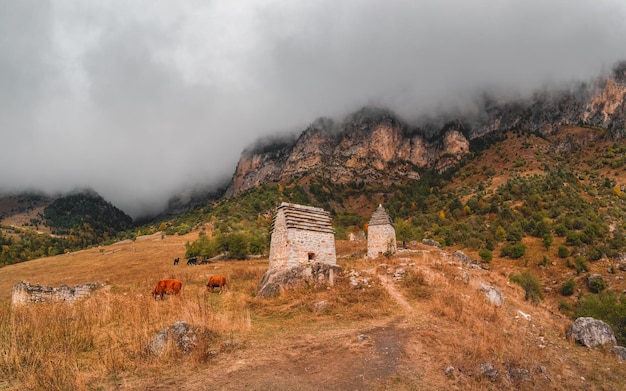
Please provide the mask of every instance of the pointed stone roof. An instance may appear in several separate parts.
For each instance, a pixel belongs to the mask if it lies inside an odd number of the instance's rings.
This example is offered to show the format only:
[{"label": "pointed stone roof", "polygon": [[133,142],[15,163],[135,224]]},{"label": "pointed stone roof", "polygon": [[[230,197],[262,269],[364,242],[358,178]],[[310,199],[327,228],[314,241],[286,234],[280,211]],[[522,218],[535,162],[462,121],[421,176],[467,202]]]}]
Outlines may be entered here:
[{"label": "pointed stone roof", "polygon": [[389,216],[383,206],[379,204],[379,206],[374,212],[368,224],[369,226],[380,225],[393,225],[393,224]]},{"label": "pointed stone roof", "polygon": [[301,229],[302,230],[330,233],[334,233],[332,226],[332,220],[329,212],[321,208],[283,202],[277,209],[277,212],[281,212],[284,213],[287,228]]}]

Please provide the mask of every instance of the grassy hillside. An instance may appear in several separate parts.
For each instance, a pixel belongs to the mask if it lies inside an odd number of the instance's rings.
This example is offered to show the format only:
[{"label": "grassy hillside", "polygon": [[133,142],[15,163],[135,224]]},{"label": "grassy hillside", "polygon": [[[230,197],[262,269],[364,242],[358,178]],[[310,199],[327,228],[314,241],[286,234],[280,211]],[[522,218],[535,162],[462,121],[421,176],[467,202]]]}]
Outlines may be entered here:
[{"label": "grassy hillside", "polygon": [[[145,389],[164,380],[179,389],[203,389],[206,379],[224,384],[224,389],[587,389],[608,390],[621,388],[626,376],[616,358],[603,349],[586,350],[565,339],[564,331],[576,315],[590,315],[611,323],[621,344],[625,344],[626,285],[620,259],[626,251],[626,194],[626,148],[608,138],[602,129],[566,128],[547,138],[516,132],[470,155],[457,167],[444,173],[425,173],[419,181],[384,186],[366,182],[338,184],[312,176],[299,177],[287,183],[265,185],[234,198],[220,200],[177,217],[125,231],[131,240],[0,268],[0,294],[3,298],[0,367],[5,388]],[[266,268],[272,210],[283,201],[313,204],[331,211],[336,232],[339,262],[345,272],[333,289],[305,289],[287,293],[276,299],[262,300],[255,297],[256,285]],[[72,307],[50,304],[16,308],[9,306],[10,288],[19,280],[52,285],[105,281],[108,285],[91,298]],[[407,247],[395,256],[372,261],[364,259],[366,243],[345,241],[349,233],[363,231],[372,211],[381,202],[395,221],[398,240]],[[195,326],[200,336],[199,348],[187,357],[173,351],[158,360],[145,354],[145,347],[156,332],[180,319]],[[156,303],[147,295],[160,278],[178,278],[184,281],[183,296]],[[224,274],[230,280],[228,294],[209,295],[203,286],[210,274]],[[172,265],[173,258],[194,255],[209,257],[222,254],[229,260],[200,266]],[[480,284],[490,284],[505,293],[504,307],[491,306],[480,291]],[[450,255],[459,249],[470,257],[475,266],[463,265]],[[355,290],[350,280],[357,273],[370,286]],[[423,237],[439,241],[443,251],[421,245]],[[601,275],[600,283],[588,284],[593,274]],[[63,365],[49,365],[59,357],[66,357]],[[237,260],[254,253],[254,260]],[[45,236],[31,234],[31,241]]]},{"label": "grassy hillside", "polygon": [[[256,285],[267,267],[267,260],[223,261],[201,266],[172,265],[172,259],[183,255],[186,242],[198,238],[198,230],[184,235],[153,235],[111,245],[7,266],[0,270],[0,389],[74,389],[152,389],[161,386],[183,390],[214,389],[216,384],[223,390],[258,389],[304,390],[335,389],[396,390],[443,390],[620,389],[626,380],[621,364],[603,349],[584,349],[565,339],[564,330],[571,322],[550,297],[536,305],[524,299],[524,289],[509,281],[509,272],[520,273],[525,266],[505,260],[492,260],[492,270],[469,268],[454,260],[448,251],[417,245],[390,258],[364,259],[366,242],[337,241],[338,264],[345,270],[331,289],[298,289],[273,299],[255,298]],[[107,284],[90,298],[71,305],[46,303],[13,308],[9,303],[12,284],[21,280],[55,286],[101,281]],[[145,353],[149,340],[161,329],[177,321],[186,321],[197,330],[197,347],[187,356],[170,347],[160,359]],[[179,278],[184,284],[182,295],[155,302],[149,294],[160,278]],[[208,293],[204,285],[211,274],[224,274],[229,281],[226,294]],[[505,294],[503,307],[493,307],[479,288],[481,283],[492,285]],[[357,276],[361,288],[353,288],[349,275]],[[527,321],[518,311],[531,316]]]}]

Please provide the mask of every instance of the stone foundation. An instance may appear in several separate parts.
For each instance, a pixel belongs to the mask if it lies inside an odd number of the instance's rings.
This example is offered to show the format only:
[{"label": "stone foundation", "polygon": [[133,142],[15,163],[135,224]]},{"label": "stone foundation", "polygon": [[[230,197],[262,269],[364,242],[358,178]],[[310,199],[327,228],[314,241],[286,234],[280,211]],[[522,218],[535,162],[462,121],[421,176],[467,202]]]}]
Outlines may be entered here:
[{"label": "stone foundation", "polygon": [[258,285],[258,292],[256,296],[265,298],[278,296],[283,289],[293,288],[300,286],[319,286],[321,285],[330,286],[334,285],[335,278],[341,271],[341,267],[324,263],[314,263],[279,269],[269,269],[263,276]]}]

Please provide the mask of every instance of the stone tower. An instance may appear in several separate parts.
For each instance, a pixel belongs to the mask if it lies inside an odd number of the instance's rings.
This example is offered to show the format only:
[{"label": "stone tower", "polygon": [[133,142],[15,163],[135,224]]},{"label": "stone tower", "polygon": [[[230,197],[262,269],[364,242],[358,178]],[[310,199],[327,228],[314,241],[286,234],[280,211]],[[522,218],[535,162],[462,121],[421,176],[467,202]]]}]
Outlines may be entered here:
[{"label": "stone tower", "polygon": [[336,265],[336,257],[334,231],[332,227],[330,213],[320,208],[283,202],[277,209],[272,226],[269,260],[269,266],[270,270],[316,263]]},{"label": "stone tower", "polygon": [[380,254],[393,254],[397,251],[397,247],[395,229],[389,216],[383,207],[380,204],[373,214],[368,224],[368,235],[367,254],[369,258],[375,258]]}]

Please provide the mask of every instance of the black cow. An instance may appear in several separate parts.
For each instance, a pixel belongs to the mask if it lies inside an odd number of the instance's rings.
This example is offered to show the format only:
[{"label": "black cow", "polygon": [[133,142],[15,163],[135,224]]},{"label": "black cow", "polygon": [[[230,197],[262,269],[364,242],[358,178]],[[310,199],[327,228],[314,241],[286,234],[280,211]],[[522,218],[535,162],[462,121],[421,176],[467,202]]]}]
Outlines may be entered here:
[{"label": "black cow", "polygon": [[179,261],[179,258],[175,258],[173,263],[174,265],[178,265]]},{"label": "black cow", "polygon": [[188,258],[187,265],[197,265],[197,257],[194,257],[189,259]]}]

